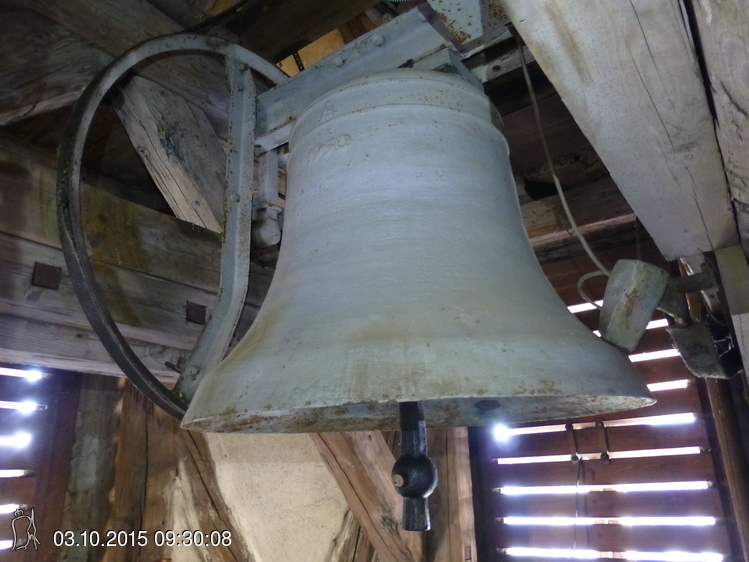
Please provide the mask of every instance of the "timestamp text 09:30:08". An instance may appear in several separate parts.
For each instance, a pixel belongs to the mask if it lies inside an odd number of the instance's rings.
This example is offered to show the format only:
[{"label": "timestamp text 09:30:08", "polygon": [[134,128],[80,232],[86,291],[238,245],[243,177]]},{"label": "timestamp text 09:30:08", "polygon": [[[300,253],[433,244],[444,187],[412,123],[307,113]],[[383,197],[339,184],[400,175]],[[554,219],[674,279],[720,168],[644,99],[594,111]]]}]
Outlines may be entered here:
[{"label": "timestamp text 09:30:08", "polygon": [[227,530],[221,531],[215,530],[208,532],[196,530],[185,530],[181,532],[176,532],[171,530],[163,531],[159,530],[150,534],[144,530],[132,531],[119,531],[109,530],[103,533],[93,530],[74,531],[70,530],[59,530],[54,532],[53,539],[55,546],[147,546],[151,541],[157,546],[230,546],[232,541],[231,532]]}]

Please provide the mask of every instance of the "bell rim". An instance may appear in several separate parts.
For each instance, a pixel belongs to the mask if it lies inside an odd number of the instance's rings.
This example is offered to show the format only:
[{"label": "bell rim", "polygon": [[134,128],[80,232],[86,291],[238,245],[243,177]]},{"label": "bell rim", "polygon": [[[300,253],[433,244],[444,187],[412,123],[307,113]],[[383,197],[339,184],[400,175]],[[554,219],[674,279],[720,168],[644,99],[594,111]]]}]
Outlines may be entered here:
[{"label": "bell rim", "polygon": [[[486,396],[422,400],[427,427],[469,427],[499,424],[530,423],[602,415],[633,410],[650,406],[656,403],[655,397],[647,390],[643,395],[579,395]],[[238,412],[230,411],[191,419],[189,410],[181,428],[193,431],[228,433],[311,433],[331,431],[375,431],[394,430],[399,428],[398,403],[412,400],[407,397],[395,402],[337,404],[325,406],[292,409]],[[494,408],[492,402],[498,403]]]}]

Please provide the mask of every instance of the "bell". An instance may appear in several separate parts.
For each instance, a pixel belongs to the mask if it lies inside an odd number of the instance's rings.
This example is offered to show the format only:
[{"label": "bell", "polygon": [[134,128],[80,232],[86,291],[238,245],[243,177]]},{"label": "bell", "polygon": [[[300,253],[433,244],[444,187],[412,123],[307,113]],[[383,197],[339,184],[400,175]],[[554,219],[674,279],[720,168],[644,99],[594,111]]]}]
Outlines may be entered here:
[{"label": "bell", "polygon": [[626,355],[595,336],[565,308],[542,272],[525,233],[499,114],[482,92],[458,77],[437,72],[400,69],[357,78],[313,102],[298,118],[291,137],[283,244],[272,284],[258,316],[243,340],[201,383],[182,423],[186,429],[214,432],[305,432],[396,429],[399,424],[399,402],[421,402],[428,426],[469,426],[585,416],[642,407],[655,402]]}]

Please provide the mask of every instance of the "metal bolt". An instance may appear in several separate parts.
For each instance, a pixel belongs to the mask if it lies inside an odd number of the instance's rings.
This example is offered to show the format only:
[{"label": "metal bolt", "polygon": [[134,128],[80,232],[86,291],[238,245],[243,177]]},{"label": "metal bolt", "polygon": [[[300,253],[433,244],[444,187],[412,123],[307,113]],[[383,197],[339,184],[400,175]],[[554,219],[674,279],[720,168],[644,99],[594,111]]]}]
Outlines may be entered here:
[{"label": "metal bolt", "polygon": [[240,194],[238,193],[233,193],[231,196],[231,201],[235,203],[239,203],[241,198]]},{"label": "metal bolt", "polygon": [[378,34],[373,37],[373,42],[376,46],[380,47],[380,46],[384,45],[385,41],[386,41],[384,36]]},{"label": "metal bolt", "polygon": [[344,60],[339,56],[338,56],[334,58],[332,62],[333,62],[334,66],[338,67],[342,67],[344,63]]},{"label": "metal bolt", "polygon": [[193,376],[197,375],[200,371],[199,367],[195,366],[193,366],[188,370],[188,374]]},{"label": "metal bolt", "polygon": [[394,486],[398,488],[402,487],[405,485],[405,481],[402,475],[398,474],[394,474],[392,477],[392,481]]}]

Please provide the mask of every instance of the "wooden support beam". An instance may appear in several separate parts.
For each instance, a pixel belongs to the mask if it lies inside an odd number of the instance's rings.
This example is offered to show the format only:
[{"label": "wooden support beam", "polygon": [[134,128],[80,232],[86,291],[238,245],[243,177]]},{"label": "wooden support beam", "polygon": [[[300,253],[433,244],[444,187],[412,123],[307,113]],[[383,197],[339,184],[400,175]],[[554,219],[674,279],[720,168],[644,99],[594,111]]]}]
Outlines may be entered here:
[{"label": "wooden support beam", "polygon": [[[39,541],[38,550],[28,547],[22,558],[20,554],[16,559],[28,562],[57,562],[60,550],[53,542],[54,531],[62,528],[63,516],[70,464],[70,457],[74,440],[78,400],[81,386],[80,378],[75,376],[69,377],[57,374],[45,380],[48,394],[48,410],[44,413],[45,420],[32,430],[32,445],[26,449],[34,449],[32,466],[36,479],[35,496],[32,505],[35,509],[36,536]],[[12,456],[7,454],[4,450],[3,457]],[[3,538],[10,538],[6,533]]]},{"label": "wooden support beam", "polygon": [[230,24],[229,28],[240,36],[242,44],[254,50],[273,62],[278,62],[331,31],[340,27],[350,20],[377,4],[377,0],[332,0],[322,3],[316,0],[250,0],[235,21]]},{"label": "wooden support beam", "polygon": [[[90,330],[77,329],[45,322],[30,320],[12,315],[0,314],[0,361],[11,364],[35,366],[44,369],[58,369],[86,373],[97,373],[118,376],[122,376],[122,372],[113,362],[96,335]],[[176,381],[177,373],[170,371],[165,365],[166,361],[176,365],[185,354],[184,350],[132,340],[128,342],[143,363],[163,381]]]},{"label": "wooden support beam", "polygon": [[651,2],[618,0],[604,4],[571,4],[557,0],[527,2],[520,0],[503,0],[502,4],[541,67],[554,85],[577,122],[611,173],[614,180],[667,259],[691,255],[737,243],[737,235],[711,117],[688,30],[678,0]]},{"label": "wooden support beam", "polygon": [[381,432],[311,433],[312,439],[328,467],[341,488],[350,509],[358,521],[382,562],[419,562],[422,556],[421,536],[417,533],[405,531],[400,527],[402,500],[393,487],[390,475],[395,459]]},{"label": "wooden support beam", "polygon": [[[584,235],[599,234],[609,228],[634,223],[636,216],[613,181],[609,178],[589,185],[571,190],[565,195],[572,215]],[[574,235],[565,214],[559,197],[556,195],[539,200],[523,204],[521,208],[525,227],[534,249],[571,239]]]},{"label": "wooden support beam", "polygon": [[[145,0],[102,0],[95,2],[84,0],[32,0],[24,4],[112,56],[118,56],[128,49],[150,38],[182,31],[182,27]],[[225,83],[222,61],[201,55],[181,55],[156,62],[142,69],[142,75],[160,84],[220,120],[225,120],[228,109],[228,89]]]},{"label": "wooden support beam", "polygon": [[730,500],[734,520],[728,524],[733,525],[738,544],[736,550],[741,550],[744,560],[749,560],[749,474],[746,461],[746,442],[742,442],[742,438],[736,416],[729,383],[723,380],[706,378],[705,381],[715,432],[719,447],[717,453],[721,458],[724,470],[725,483]]},{"label": "wooden support beam", "polygon": [[[250,537],[243,536],[236,523],[233,513],[227,506],[217,481],[215,467],[204,434],[190,432],[178,429],[172,437],[178,439],[177,450],[184,460],[180,465],[184,470],[184,476],[189,485],[198,518],[197,523],[207,528],[230,532],[231,544],[223,544],[218,545],[208,544],[198,548],[200,559],[206,562],[223,561],[239,562],[243,561],[252,562],[256,560],[248,546]],[[143,560],[156,560],[152,556]]]},{"label": "wooden support beam", "polygon": [[720,2],[688,2],[695,16],[699,40],[706,67],[708,82],[716,117],[716,133],[732,198],[738,203],[735,207],[745,251],[749,256],[749,165],[747,154],[749,147],[749,61],[746,56],[749,45],[749,18],[746,5],[742,0],[724,0]]},{"label": "wooden support beam", "polygon": [[[114,439],[118,423],[116,411],[122,400],[122,382],[112,377],[90,375],[81,377],[81,384],[68,482],[61,529],[85,529],[104,533],[111,508],[109,497],[114,481],[116,444]],[[101,554],[102,549],[93,547],[88,540],[86,546],[79,543],[78,547],[62,546],[59,559],[95,560],[95,553]],[[132,428],[136,430],[137,420],[131,419]]]},{"label": "wooden support beam", "polygon": [[[244,537],[237,532],[231,513],[226,509],[215,481],[213,463],[202,435],[193,435],[179,428],[179,422],[155,406],[130,384],[106,377],[84,376],[75,428],[68,436],[75,439],[69,480],[61,483],[60,490],[67,495],[61,523],[47,531],[49,545],[57,556],[43,559],[52,561],[61,559],[152,562],[177,558],[174,548],[180,551],[190,550],[190,560],[223,562],[254,561]],[[189,531],[229,533],[232,540],[218,544],[205,539],[193,547],[186,546],[188,537],[177,539],[178,546],[169,545],[169,540],[157,542],[155,532],[180,532]],[[52,544],[51,535],[55,528],[76,530],[77,544],[60,550]],[[127,540],[111,548],[104,545],[111,537],[111,531],[135,532],[136,541]],[[78,530],[99,531],[100,546],[83,545]],[[188,487],[189,504],[178,510],[175,498],[186,483]],[[66,464],[52,467],[58,472],[66,468]],[[145,532],[146,541],[138,540],[141,530]],[[49,431],[51,438],[60,438],[54,431]],[[182,519],[186,514],[193,518],[189,522]]]},{"label": "wooden support beam", "polygon": [[0,24],[3,30],[3,40],[0,44],[0,60],[4,61],[0,68],[0,126],[28,116],[66,106],[74,102],[97,71],[113,59],[110,55],[86,42],[58,24],[30,10],[14,10],[0,14]]},{"label": "wooden support beam", "polygon": [[[175,374],[164,367],[164,361],[175,362],[191,348],[202,326],[186,321],[185,308],[189,302],[205,306],[210,315],[218,288],[220,244],[216,235],[168,216],[119,199],[101,190],[89,187],[84,190],[86,226],[99,283],[121,328],[151,369],[171,379]],[[54,159],[5,139],[0,140],[0,195],[4,203],[0,208],[0,314],[8,315],[6,323],[0,328],[0,356],[4,361],[93,372],[120,373],[92,332],[71,286],[60,247],[56,220]],[[246,309],[240,324],[246,328],[250,324],[268,288],[272,271],[253,264]],[[35,262],[62,268],[58,290],[33,286],[32,278]]]},{"label": "wooden support beam", "polygon": [[432,514],[432,531],[426,534],[426,554],[425,559],[429,562],[469,562],[477,560],[477,553],[473,506],[473,493],[468,445],[468,428],[435,428],[427,429],[428,451],[438,470],[438,485],[429,499],[430,510]]},{"label": "wooden support beam", "polygon": [[[715,253],[722,284],[741,355],[745,367],[749,366],[749,267],[746,256],[743,251],[741,246],[736,245],[731,247],[721,249]],[[747,383],[749,383],[749,373],[747,373]]]},{"label": "wooden support beam", "polygon": [[226,155],[222,149],[210,123],[203,112],[162,86],[139,77],[133,77],[123,90],[117,112],[135,148],[173,212],[178,218],[220,233],[222,229],[224,205],[223,199]]},{"label": "wooden support beam", "polygon": [[[427,434],[429,454],[437,467],[439,478],[437,487],[429,501],[432,520],[432,532],[424,534],[404,531],[400,526],[402,514],[402,499],[394,489],[390,476],[395,459],[390,446],[381,432],[360,432],[311,434],[312,439],[342,490],[350,509],[382,562],[393,560],[436,562],[468,561],[476,559],[476,543],[473,513],[471,477],[467,431],[464,427],[443,429],[428,429]],[[339,558],[346,561],[354,548],[355,527],[350,522],[348,532],[343,534],[339,550],[345,553]]]}]

